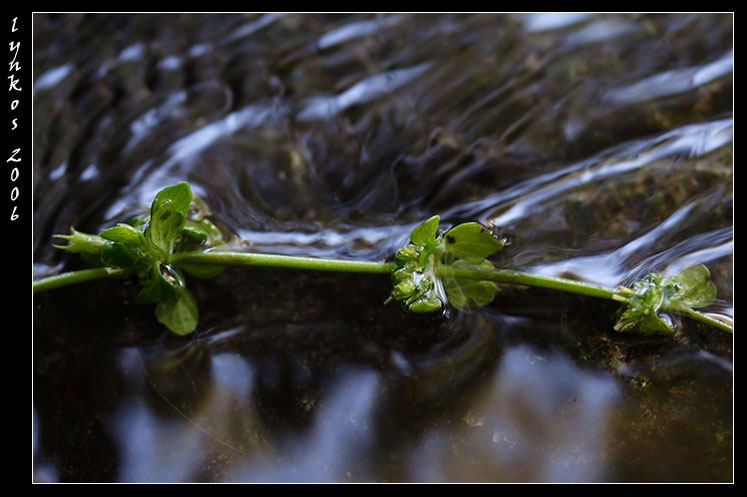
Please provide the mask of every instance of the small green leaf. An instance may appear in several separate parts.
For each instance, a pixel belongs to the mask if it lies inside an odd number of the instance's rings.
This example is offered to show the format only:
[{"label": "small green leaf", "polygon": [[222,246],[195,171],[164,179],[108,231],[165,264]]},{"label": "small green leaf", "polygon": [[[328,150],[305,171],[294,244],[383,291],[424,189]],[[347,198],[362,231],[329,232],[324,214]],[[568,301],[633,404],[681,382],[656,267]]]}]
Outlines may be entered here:
[{"label": "small green leaf", "polygon": [[486,258],[501,250],[504,246],[504,242],[494,237],[488,229],[478,223],[470,222],[458,225],[446,232],[444,236],[446,252],[450,253],[459,258]]},{"label": "small green leaf", "polygon": [[156,210],[152,213],[150,222],[145,233],[146,238],[150,244],[162,257],[171,253],[175,239],[181,232],[185,224],[185,215],[177,209],[177,206],[169,199],[158,204]]},{"label": "small green leaf", "polygon": [[429,242],[424,245],[418,258],[418,263],[421,267],[426,268],[430,264],[432,255],[436,254],[439,259],[443,253],[443,239],[439,237],[439,238],[434,241]]},{"label": "small green leaf", "polygon": [[130,244],[111,241],[108,241],[101,252],[101,257],[105,265],[123,268],[127,268],[135,264],[138,260],[139,254],[136,246]]},{"label": "small green leaf", "polygon": [[99,254],[107,242],[105,239],[100,236],[80,232],[71,227],[71,235],[62,235],[56,234],[52,236],[66,240],[69,244],[62,246],[58,245],[54,245],[54,247],[73,253],[84,253]]},{"label": "small green leaf", "polygon": [[163,300],[177,300],[186,286],[184,277],[179,270],[167,264],[155,261],[153,261],[152,265],[145,274],[141,276],[141,283],[145,283],[137,296],[137,300],[144,303],[151,302],[157,302]]},{"label": "small green leaf", "polygon": [[399,268],[413,261],[417,261],[419,256],[419,250],[417,246],[409,242],[406,246],[399,249],[395,257],[395,262]]},{"label": "small green leaf", "polygon": [[434,292],[430,291],[419,297],[408,305],[408,310],[415,313],[426,313],[435,311],[441,309],[443,305],[443,303],[439,297]]},{"label": "small green leaf", "polygon": [[[490,304],[498,291],[497,285],[492,281],[453,277],[444,279],[443,283],[445,292],[449,303],[458,309],[471,308],[478,308]],[[449,266],[451,267],[465,269],[485,269],[490,270],[495,267],[489,262],[481,259],[471,260],[459,259]]]},{"label": "small green leaf", "polygon": [[441,216],[435,215],[420,225],[413,229],[410,235],[410,241],[414,244],[422,246],[426,245],[426,244],[435,240]]},{"label": "small green leaf", "polygon": [[201,243],[207,241],[210,235],[209,230],[199,222],[190,220],[188,219],[183,229],[183,233],[188,236]]},{"label": "small green leaf", "polygon": [[194,331],[197,325],[199,317],[198,310],[195,298],[189,290],[184,288],[180,296],[177,300],[164,299],[159,302],[156,308],[155,313],[158,321],[164,325],[170,330],[180,336],[188,335]]},{"label": "small green leaf", "polygon": [[144,242],[144,237],[142,233],[132,226],[127,224],[119,223],[114,227],[101,231],[100,236],[105,239],[110,241],[139,246]]},{"label": "small green leaf", "polygon": [[671,297],[669,306],[674,307],[682,307],[697,308],[704,307],[710,304],[715,300],[717,291],[715,286],[710,280],[710,273],[706,266],[702,265],[696,265],[685,269],[672,279],[676,284],[678,288],[675,294]]},{"label": "small green leaf", "polygon": [[140,214],[131,218],[127,223],[127,224],[140,231],[143,231],[148,222],[150,218],[150,214]]},{"label": "small green leaf", "polygon": [[155,303],[161,301],[161,283],[160,278],[151,278],[141,289],[136,296],[136,300],[141,303]]},{"label": "small green leaf", "polygon": [[668,315],[662,313],[654,312],[648,309],[631,306],[621,312],[615,325],[614,330],[620,332],[636,331],[643,335],[666,334],[675,334],[675,329],[671,319]]},{"label": "small green leaf", "polygon": [[182,232],[184,236],[180,237],[178,244],[174,248],[174,252],[189,251],[207,248],[213,248],[224,243],[223,236],[218,227],[207,218],[204,218],[199,220],[187,219]]},{"label": "small green leaf", "polygon": [[181,182],[163,189],[155,197],[151,207],[151,218],[164,202],[171,202],[175,211],[182,214],[186,218],[188,212],[192,201],[192,192],[187,182]]}]

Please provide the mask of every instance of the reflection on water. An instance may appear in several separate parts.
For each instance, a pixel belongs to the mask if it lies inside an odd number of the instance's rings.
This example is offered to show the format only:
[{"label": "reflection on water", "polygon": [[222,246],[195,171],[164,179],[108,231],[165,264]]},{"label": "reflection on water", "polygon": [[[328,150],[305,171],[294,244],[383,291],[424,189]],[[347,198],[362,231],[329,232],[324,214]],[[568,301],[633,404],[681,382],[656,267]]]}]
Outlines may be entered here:
[{"label": "reflection on water", "polygon": [[559,354],[542,352],[522,345],[505,351],[489,392],[485,392],[480,399],[458,422],[457,428],[448,430],[438,427],[428,432],[418,448],[413,452],[410,469],[416,479],[426,481],[446,481],[465,478],[477,481],[488,479],[487,475],[510,481],[599,481],[608,477],[603,457],[609,443],[608,416],[618,400],[619,392],[612,377],[581,370]]},{"label": "reflection on water", "polygon": [[[206,200],[217,222],[247,250],[383,261],[403,245],[412,226],[437,213],[447,225],[473,219],[492,226],[510,241],[495,263],[616,286],[655,270],[672,274],[693,263],[709,265],[720,298],[709,310],[733,320],[733,15],[637,15],[536,13],[509,15],[187,15],[34,15],[34,276],[79,267],[76,259],[51,248],[50,235],[70,230],[96,231],[144,210],[158,189],[184,179]],[[522,288],[503,288],[492,305],[475,312],[416,317],[383,302],[389,291],[387,278],[231,268],[213,280],[189,281],[201,306],[200,325],[192,338],[171,337],[133,297],[133,286],[109,281],[34,296],[33,478],[48,481],[732,481],[732,338],[686,320],[675,337],[620,336],[611,331],[616,304]]]}]

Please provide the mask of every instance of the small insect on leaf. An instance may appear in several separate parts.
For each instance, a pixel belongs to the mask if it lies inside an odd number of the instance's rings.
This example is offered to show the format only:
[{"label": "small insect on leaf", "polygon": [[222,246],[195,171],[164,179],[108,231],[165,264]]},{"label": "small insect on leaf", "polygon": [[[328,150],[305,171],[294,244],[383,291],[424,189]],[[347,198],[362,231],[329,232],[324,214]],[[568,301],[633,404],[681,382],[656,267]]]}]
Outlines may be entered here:
[{"label": "small insect on leaf", "polygon": [[504,242],[496,237],[485,227],[475,222],[470,222],[458,225],[446,232],[444,236],[446,252],[451,254],[459,258],[485,258],[490,256],[501,250],[504,246]]}]

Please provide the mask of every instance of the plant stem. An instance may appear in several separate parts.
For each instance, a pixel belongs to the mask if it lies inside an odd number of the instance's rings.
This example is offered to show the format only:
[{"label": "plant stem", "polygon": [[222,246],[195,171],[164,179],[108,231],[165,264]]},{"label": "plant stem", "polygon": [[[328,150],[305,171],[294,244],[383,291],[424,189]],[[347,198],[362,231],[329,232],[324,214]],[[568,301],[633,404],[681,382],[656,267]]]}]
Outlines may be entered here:
[{"label": "plant stem", "polygon": [[238,266],[258,266],[295,269],[377,274],[390,274],[395,267],[395,263],[333,259],[327,259],[285,255],[220,251],[213,251],[209,252],[182,252],[170,255],[169,263],[177,265],[181,263],[201,263],[220,264]]},{"label": "plant stem", "polygon": [[681,312],[692,319],[718,328],[733,334],[733,327],[724,321],[714,318],[706,314],[692,309],[687,308],[678,312]]},{"label": "plant stem", "polygon": [[68,272],[44,278],[33,282],[33,293],[52,289],[73,284],[126,274],[124,270],[116,268],[97,268]]},{"label": "plant stem", "polygon": [[[219,251],[207,252],[184,252],[173,254],[168,259],[169,264],[190,263],[203,263],[236,266],[255,266],[293,269],[375,274],[390,274],[397,266],[391,262],[381,262],[317,258],[272,254]],[[544,276],[514,270],[494,268],[488,269],[477,267],[469,268],[438,265],[436,272],[439,278],[457,278],[492,281],[500,283],[544,288],[587,296],[607,299],[625,303],[629,300],[625,295],[631,291],[621,288],[614,288],[563,278]],[[117,268],[98,268],[68,272],[38,280],[33,283],[33,293],[83,282],[126,274],[125,270]],[[734,329],[728,323],[691,309],[678,311],[693,319],[732,333]]]},{"label": "plant stem", "polygon": [[487,280],[494,282],[545,288],[588,296],[625,302],[627,299],[622,292],[616,289],[569,279],[538,275],[519,271],[506,269],[458,268],[447,266],[440,266],[437,270],[439,277],[452,277],[468,279]]},{"label": "plant stem", "polygon": [[[622,287],[616,289],[569,279],[538,275],[508,269],[457,268],[446,266],[440,266],[437,271],[439,277],[452,277],[468,279],[487,280],[494,282],[545,288],[588,296],[614,300],[623,303],[628,301],[626,295],[632,292]],[[733,326],[726,322],[715,318],[705,313],[688,308],[674,310],[693,319],[733,334]]]}]

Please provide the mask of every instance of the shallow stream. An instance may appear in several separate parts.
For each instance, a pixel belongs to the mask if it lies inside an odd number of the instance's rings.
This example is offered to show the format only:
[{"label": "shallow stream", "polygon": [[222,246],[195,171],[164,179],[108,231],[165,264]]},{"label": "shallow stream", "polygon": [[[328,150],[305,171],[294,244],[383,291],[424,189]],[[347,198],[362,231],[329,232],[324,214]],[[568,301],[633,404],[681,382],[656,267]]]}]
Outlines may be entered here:
[{"label": "shallow stream", "polygon": [[[504,235],[509,243],[495,264],[617,286],[655,271],[674,273],[693,263],[709,266],[719,297],[710,310],[733,316],[733,16],[693,14],[361,15],[91,15],[34,15],[34,277],[82,267],[77,257],[53,249],[51,235],[75,229],[93,233],[143,211],[160,188],[185,179],[208,204],[218,224],[248,251],[383,261],[393,256],[416,224],[437,213],[445,224],[479,220]],[[411,315],[394,304],[382,305],[390,290],[387,277],[255,269],[229,269],[215,279],[188,281],[201,307],[200,326],[190,338],[175,337],[157,323],[151,307],[134,303],[136,285],[104,280],[39,294],[34,297],[33,461],[36,481],[733,481],[733,336],[684,319],[676,335],[645,337],[613,332],[616,303],[534,289],[505,286],[488,308],[444,315]]]}]

